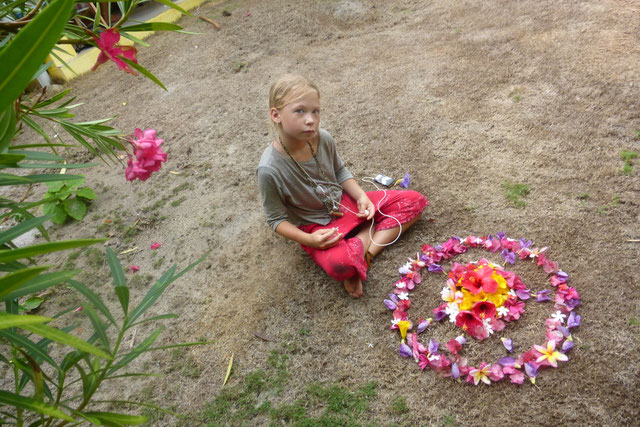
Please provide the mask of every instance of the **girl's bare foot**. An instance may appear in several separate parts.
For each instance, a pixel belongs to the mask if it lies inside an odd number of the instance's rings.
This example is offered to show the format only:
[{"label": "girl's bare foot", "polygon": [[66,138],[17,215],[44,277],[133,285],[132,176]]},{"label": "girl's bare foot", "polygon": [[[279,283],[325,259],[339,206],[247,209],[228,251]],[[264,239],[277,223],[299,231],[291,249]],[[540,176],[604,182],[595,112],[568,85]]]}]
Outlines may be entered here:
[{"label": "girl's bare foot", "polygon": [[348,294],[354,298],[360,298],[363,294],[363,285],[362,281],[358,275],[356,274],[354,277],[347,279],[342,283],[344,283],[344,287]]}]

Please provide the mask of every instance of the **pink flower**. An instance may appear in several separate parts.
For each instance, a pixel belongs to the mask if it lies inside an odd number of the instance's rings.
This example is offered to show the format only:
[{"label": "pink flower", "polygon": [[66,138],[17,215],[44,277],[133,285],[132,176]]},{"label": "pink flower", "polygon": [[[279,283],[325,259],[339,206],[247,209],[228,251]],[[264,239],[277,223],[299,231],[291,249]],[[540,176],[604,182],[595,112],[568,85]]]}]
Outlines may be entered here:
[{"label": "pink flower", "polygon": [[154,250],[158,249],[161,245],[161,244],[157,242],[153,242],[153,243],[150,247],[150,249]]},{"label": "pink flower", "polygon": [[160,146],[164,141],[156,137],[156,131],[152,129],[147,129],[143,132],[140,128],[136,128],[135,133],[135,138],[130,141],[134,148],[135,161],[130,158],[125,173],[126,179],[133,182],[136,178],[142,181],[146,181],[152,173],[159,170],[162,162],[166,162],[167,158],[167,154],[163,152]]},{"label": "pink flower", "polygon": [[137,63],[137,59],[136,57],[137,51],[135,47],[131,46],[121,46],[117,45],[120,38],[119,30],[115,28],[111,28],[102,32],[99,37],[94,39],[100,51],[99,55],[96,62],[92,68],[92,72],[100,65],[110,60],[114,61],[120,70],[123,70],[134,75],[138,74],[125,62],[121,58],[125,58]]},{"label": "pink flower", "polygon": [[136,266],[131,266],[129,267],[132,273],[135,273],[140,270],[140,266],[134,265]]}]

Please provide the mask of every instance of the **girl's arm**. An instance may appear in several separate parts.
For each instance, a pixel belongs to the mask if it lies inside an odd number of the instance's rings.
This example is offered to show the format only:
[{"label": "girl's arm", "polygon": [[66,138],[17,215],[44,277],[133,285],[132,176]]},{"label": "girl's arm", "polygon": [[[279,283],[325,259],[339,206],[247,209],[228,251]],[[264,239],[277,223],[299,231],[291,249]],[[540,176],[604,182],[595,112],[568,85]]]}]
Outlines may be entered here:
[{"label": "girl's arm", "polygon": [[368,220],[372,219],[375,213],[375,207],[364,191],[359,185],[355,179],[351,178],[341,182],[342,189],[357,202],[358,209],[359,213],[356,215],[361,218],[365,218]]},{"label": "girl's arm", "polygon": [[337,244],[342,239],[343,235],[342,233],[338,233],[336,228],[316,230],[312,233],[307,233],[301,230],[290,222],[285,220],[280,223],[276,228],[276,233],[284,237],[297,242],[303,245],[320,249],[327,249]]}]

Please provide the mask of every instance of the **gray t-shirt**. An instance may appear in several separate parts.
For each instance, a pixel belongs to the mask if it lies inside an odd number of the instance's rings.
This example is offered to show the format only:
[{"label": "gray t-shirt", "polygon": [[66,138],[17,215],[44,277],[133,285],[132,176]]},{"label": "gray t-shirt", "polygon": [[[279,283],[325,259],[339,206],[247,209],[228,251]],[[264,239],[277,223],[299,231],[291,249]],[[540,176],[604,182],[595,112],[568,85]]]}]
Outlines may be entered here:
[{"label": "gray t-shirt", "polygon": [[[274,231],[280,223],[286,220],[297,226],[314,223],[325,225],[329,223],[331,218],[324,203],[316,194],[315,189],[295,163],[289,156],[281,153],[270,144],[263,153],[257,169],[258,186],[261,194],[267,222]],[[325,180],[314,159],[303,162],[298,162],[312,178],[326,189],[330,191],[333,199],[340,201],[343,192],[339,185],[346,180],[353,177],[337,153],[334,140],[326,130],[319,129],[320,138],[316,152],[318,162],[329,182]]]}]

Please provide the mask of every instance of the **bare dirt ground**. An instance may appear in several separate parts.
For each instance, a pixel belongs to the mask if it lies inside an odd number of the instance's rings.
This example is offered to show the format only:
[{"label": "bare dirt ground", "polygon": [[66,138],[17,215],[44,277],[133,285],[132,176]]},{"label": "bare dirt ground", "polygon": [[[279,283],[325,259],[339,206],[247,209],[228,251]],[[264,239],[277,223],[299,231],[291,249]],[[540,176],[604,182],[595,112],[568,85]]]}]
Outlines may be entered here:
[{"label": "bare dirt ground", "polygon": [[[170,159],[147,183],[126,183],[123,168],[103,166],[87,171],[87,182],[100,196],[83,223],[54,229],[52,238],[110,235],[109,245],[119,252],[136,247],[122,262],[142,266],[133,286],[139,297],[170,264],[184,266],[210,250],[208,258],[169,289],[153,313],[176,312],[181,318],[167,322],[164,343],[210,339],[216,343],[179,352],[154,353],[142,365],[165,376],[131,383],[116,383],[104,394],[170,406],[182,419],[153,413],[152,425],[257,424],[296,422],[347,424],[456,425],[519,424],[628,425],[638,421],[640,283],[637,276],[640,243],[627,241],[640,238],[640,162],[629,176],[622,174],[621,150],[640,150],[640,7],[634,1],[419,1],[401,2],[260,0],[204,4],[195,12],[217,20],[223,30],[189,16],[178,23],[199,35],[160,34],[147,39],[152,48],[140,48],[139,61],[166,84],[166,93],[149,81],[117,72],[111,63],[71,82],[87,119],[116,115],[114,126],[132,132],[135,127],[157,129]],[[582,297],[582,324],[575,335],[576,347],[560,370],[543,370],[535,386],[503,383],[475,387],[454,382],[397,355],[398,334],[388,330],[391,315],[381,302],[398,277],[397,269],[425,243],[437,244],[453,235],[488,234],[503,230],[512,237],[532,239],[567,271]],[[398,178],[410,172],[413,189],[423,192],[432,202],[417,225],[375,260],[362,299],[353,300],[294,244],[276,236],[265,224],[255,179],[255,166],[269,139],[266,96],[272,80],[287,71],[309,75],[322,89],[323,126],[333,134],[343,158],[358,179],[381,172]],[[544,321],[550,306],[537,310],[534,301],[523,318],[487,341],[469,346],[471,363],[502,356],[499,336],[513,337],[518,352],[544,340]],[[428,317],[438,304],[442,279],[430,276],[416,293],[410,315]],[[98,289],[109,290],[104,268],[96,274],[84,253],[73,262]],[[517,208],[505,198],[504,181],[530,185],[524,208]],[[518,264],[513,268],[533,289],[547,286],[541,271]],[[226,392],[220,391],[230,355],[236,363]],[[441,340],[456,336],[455,329],[442,324],[432,334]],[[329,403],[331,393],[345,396],[342,413]],[[154,240],[163,244],[155,253],[148,248]],[[364,407],[348,409],[348,402],[364,403]]]}]

